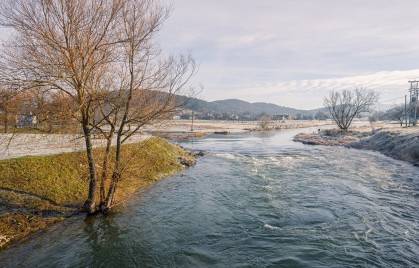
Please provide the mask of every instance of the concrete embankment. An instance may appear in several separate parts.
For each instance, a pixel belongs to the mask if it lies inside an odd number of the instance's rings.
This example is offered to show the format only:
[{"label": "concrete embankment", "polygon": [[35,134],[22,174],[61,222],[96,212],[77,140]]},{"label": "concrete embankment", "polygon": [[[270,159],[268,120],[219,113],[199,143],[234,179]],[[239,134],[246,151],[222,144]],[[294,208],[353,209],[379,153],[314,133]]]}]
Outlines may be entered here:
[{"label": "concrete embankment", "polygon": [[346,133],[342,133],[337,130],[331,130],[308,134],[304,133],[299,134],[294,137],[294,141],[306,144],[313,145],[338,146],[344,146],[350,148],[363,149],[377,151],[395,159],[406,161],[419,166],[419,129],[415,128],[409,129],[401,129],[384,129],[373,131],[351,131]]}]

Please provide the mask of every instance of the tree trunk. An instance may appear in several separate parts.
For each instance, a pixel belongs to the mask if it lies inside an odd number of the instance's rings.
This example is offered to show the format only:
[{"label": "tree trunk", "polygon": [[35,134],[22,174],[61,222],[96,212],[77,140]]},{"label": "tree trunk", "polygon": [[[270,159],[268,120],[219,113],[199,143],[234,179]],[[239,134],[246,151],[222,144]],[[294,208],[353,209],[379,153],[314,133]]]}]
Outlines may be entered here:
[{"label": "tree trunk", "polygon": [[105,210],[105,211],[109,210],[112,206],[114,200],[114,196],[116,191],[117,185],[121,177],[121,172],[120,167],[121,167],[120,163],[121,159],[121,149],[122,145],[121,138],[121,134],[119,131],[118,133],[116,145],[115,160],[115,164],[114,171],[113,171],[111,184],[109,188],[108,194],[106,199]]},{"label": "tree trunk", "polygon": [[105,184],[107,179],[108,173],[109,156],[110,154],[114,129],[115,128],[111,128],[109,136],[107,137],[107,141],[103,163],[101,178],[100,183],[100,209],[103,213],[106,209],[106,201]]},{"label": "tree trunk", "polygon": [[105,182],[107,177],[107,173],[108,167],[109,158],[111,143],[110,141],[107,141],[107,143],[104,157],[102,171],[100,185],[100,197],[101,203],[105,201]]},{"label": "tree trunk", "polygon": [[7,109],[5,109],[4,118],[4,133],[8,133],[8,121],[9,113]]},{"label": "tree trunk", "polygon": [[121,175],[118,169],[113,172],[111,184],[109,189],[105,204],[105,206],[103,210],[105,213],[110,210],[113,204],[116,190],[118,182],[121,176]]},{"label": "tree trunk", "polygon": [[92,214],[96,212],[96,196],[97,178],[95,162],[93,154],[93,149],[91,139],[91,134],[87,124],[85,120],[83,120],[83,129],[86,147],[86,151],[88,164],[89,174],[89,184],[88,197],[84,204],[84,208],[88,213]]}]

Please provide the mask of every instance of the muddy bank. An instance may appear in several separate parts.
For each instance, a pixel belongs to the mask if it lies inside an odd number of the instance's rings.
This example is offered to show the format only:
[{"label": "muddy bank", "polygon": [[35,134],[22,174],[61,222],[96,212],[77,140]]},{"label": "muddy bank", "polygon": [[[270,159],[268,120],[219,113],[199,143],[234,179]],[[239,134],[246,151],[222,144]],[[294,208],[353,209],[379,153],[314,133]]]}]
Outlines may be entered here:
[{"label": "muddy bank", "polygon": [[409,162],[415,165],[419,165],[419,129],[380,129],[373,131],[358,131],[356,130],[343,133],[337,130],[327,130],[314,133],[302,133],[295,136],[294,141],[312,145],[337,146],[344,146],[350,148],[363,149],[377,151],[393,158]]}]

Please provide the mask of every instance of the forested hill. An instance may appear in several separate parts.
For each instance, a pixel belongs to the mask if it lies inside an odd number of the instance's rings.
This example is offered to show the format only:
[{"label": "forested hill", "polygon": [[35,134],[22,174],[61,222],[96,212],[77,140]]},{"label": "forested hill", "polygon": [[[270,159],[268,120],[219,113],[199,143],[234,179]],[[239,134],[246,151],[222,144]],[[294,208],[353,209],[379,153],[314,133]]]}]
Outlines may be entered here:
[{"label": "forested hill", "polygon": [[185,108],[193,111],[200,114],[226,114],[258,116],[259,115],[264,114],[272,116],[276,115],[303,116],[313,116],[319,112],[325,112],[324,109],[306,110],[302,110],[283,106],[275,105],[277,104],[258,102],[252,103],[241,100],[235,99],[230,99],[214,101],[210,102],[195,98],[191,98],[181,97],[183,102],[185,103]]}]

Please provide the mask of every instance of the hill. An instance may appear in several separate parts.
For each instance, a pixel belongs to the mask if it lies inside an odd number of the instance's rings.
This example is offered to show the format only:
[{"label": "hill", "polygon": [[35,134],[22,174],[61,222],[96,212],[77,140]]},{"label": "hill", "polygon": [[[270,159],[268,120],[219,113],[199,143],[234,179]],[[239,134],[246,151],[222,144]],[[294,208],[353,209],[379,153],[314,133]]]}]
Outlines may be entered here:
[{"label": "hill", "polygon": [[237,99],[233,99],[219,100],[210,102],[195,98],[182,97],[181,101],[185,103],[184,108],[187,110],[193,111],[198,118],[205,119],[258,119],[261,115],[278,116],[288,116],[304,118],[310,118],[310,119],[319,114],[319,112],[324,113],[326,112],[324,108],[309,110],[302,110],[278,105],[270,103],[258,102],[252,103]]}]

